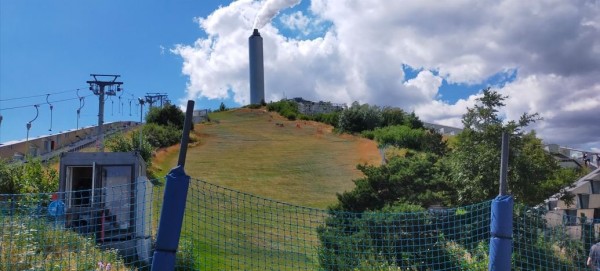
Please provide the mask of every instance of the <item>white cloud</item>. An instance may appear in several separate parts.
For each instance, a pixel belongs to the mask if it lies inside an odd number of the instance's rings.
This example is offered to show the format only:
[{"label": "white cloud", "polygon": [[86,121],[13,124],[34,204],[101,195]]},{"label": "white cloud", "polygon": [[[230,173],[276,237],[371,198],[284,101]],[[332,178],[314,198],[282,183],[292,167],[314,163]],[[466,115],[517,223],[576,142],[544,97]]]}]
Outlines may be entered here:
[{"label": "white cloud", "polygon": [[310,19],[304,15],[301,11],[296,11],[295,13],[283,15],[281,18],[281,22],[288,28],[292,30],[296,30],[301,32],[305,35],[309,34],[311,32],[308,28],[310,23]]},{"label": "white cloud", "polygon": [[[358,1],[336,0],[312,0],[310,7],[310,21],[301,11],[279,18],[289,29],[305,30],[315,21],[331,23],[320,38],[286,38],[269,22],[261,30],[264,41],[266,100],[275,100],[285,96],[348,103],[356,100],[381,105],[399,106],[407,110],[413,110],[425,120],[450,125],[460,125],[460,117],[474,102],[475,96],[466,97],[453,104],[440,101],[438,91],[443,79],[451,83],[480,84],[496,73],[517,69],[516,79],[499,90],[509,97],[503,115],[514,120],[524,112],[539,112],[545,119],[535,127],[543,138],[552,142],[591,147],[599,145],[600,124],[600,80],[600,30],[597,26],[600,8],[593,0],[575,1],[546,0],[536,1],[507,0],[409,1],[364,0]],[[255,18],[261,7],[258,1],[240,0],[218,9],[205,18],[198,18],[199,26],[208,34],[191,45],[179,45],[173,51],[183,58],[183,73],[190,78],[187,89],[188,97],[225,98],[232,92],[235,102],[248,103],[248,60],[247,41]],[[406,78],[401,65],[422,69],[416,78]]]},{"label": "white cloud", "polygon": [[426,101],[430,101],[435,99],[437,95],[439,87],[442,85],[442,77],[436,76],[431,72],[429,70],[425,70],[418,73],[416,77],[405,82],[404,84],[407,88],[408,91],[416,91],[420,93]]}]

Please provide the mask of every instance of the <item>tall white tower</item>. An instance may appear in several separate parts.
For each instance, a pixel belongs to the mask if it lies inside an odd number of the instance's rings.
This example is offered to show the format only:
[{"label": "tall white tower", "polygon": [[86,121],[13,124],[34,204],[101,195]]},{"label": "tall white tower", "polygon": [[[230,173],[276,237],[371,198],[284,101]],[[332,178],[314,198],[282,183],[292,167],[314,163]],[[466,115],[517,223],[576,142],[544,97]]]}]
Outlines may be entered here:
[{"label": "tall white tower", "polygon": [[258,30],[259,29],[254,29],[253,34],[249,38],[249,48],[250,92],[250,104],[259,104],[264,101],[264,76],[263,53],[263,45],[262,38]]}]

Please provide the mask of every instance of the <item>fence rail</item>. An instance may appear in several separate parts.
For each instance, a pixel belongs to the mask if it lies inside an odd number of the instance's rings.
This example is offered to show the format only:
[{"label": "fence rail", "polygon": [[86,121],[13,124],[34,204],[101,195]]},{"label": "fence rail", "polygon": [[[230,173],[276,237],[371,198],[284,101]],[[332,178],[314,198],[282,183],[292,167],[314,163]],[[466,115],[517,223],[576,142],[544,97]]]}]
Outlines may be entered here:
[{"label": "fence rail", "polygon": [[[418,211],[402,206],[391,207],[375,212],[351,213],[302,207],[255,196],[197,180],[191,180],[177,260],[177,270],[486,270],[488,265],[490,232],[490,202],[455,208]],[[102,190],[79,190],[53,196],[49,194],[0,195],[0,270],[108,270],[106,265],[110,264],[110,270],[149,270],[151,252],[155,238],[164,187],[141,184],[114,187]],[[600,237],[593,224],[580,218],[556,216],[542,210],[516,205],[514,209],[512,270],[585,270],[585,262],[589,248]]]}]

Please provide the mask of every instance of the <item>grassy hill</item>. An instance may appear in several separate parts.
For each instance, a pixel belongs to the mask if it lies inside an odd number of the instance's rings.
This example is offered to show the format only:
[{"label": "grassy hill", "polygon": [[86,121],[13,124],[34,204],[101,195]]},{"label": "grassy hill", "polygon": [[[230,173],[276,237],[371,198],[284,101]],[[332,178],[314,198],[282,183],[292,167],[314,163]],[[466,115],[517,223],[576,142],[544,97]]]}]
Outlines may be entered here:
[{"label": "grassy hill", "polygon": [[[288,121],[276,113],[258,109],[238,109],[230,111],[214,113],[210,115],[212,122],[195,125],[194,136],[200,140],[188,149],[186,165],[186,171],[192,178],[204,180],[211,183],[281,201],[306,206],[324,208],[336,201],[335,193],[352,189],[354,185],[352,180],[361,177],[362,173],[356,169],[356,164],[379,164],[381,160],[375,142],[359,137],[332,133],[332,126],[310,121]],[[178,146],[159,152],[154,162],[161,176],[176,164],[178,153]]]}]

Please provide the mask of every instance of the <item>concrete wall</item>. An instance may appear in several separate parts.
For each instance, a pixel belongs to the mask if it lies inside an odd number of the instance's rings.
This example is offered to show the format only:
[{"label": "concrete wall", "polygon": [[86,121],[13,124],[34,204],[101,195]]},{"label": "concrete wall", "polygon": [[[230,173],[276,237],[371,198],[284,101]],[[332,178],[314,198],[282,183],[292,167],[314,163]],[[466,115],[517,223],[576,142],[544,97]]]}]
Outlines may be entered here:
[{"label": "concrete wall", "polygon": [[[83,140],[95,140],[96,134],[96,126],[90,126],[75,130],[66,131],[51,135],[47,135],[29,139],[28,141],[24,140],[18,141],[8,142],[0,146],[0,158],[5,159],[10,159],[22,157],[26,155],[40,156],[72,146]],[[114,133],[123,129],[138,125],[138,122],[124,121],[103,124],[103,130],[105,134],[109,134]]]}]

